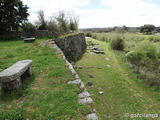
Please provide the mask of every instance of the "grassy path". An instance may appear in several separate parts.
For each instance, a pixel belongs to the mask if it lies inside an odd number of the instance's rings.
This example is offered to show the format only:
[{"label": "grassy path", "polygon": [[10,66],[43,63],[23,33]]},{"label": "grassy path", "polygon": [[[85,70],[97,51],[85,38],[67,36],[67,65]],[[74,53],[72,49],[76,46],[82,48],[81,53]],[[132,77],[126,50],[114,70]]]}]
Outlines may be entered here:
[{"label": "grassy path", "polygon": [[[160,94],[158,91],[154,91],[153,88],[150,88],[144,84],[144,83],[139,80],[136,79],[136,75],[130,70],[126,67],[119,57],[118,58],[110,48],[109,50],[109,46],[107,43],[92,39],[89,38],[88,40],[92,40],[93,42],[98,43],[97,47],[102,47],[105,51],[105,55],[90,54],[88,51],[85,53],[81,60],[76,63],[77,66],[81,66],[84,68],[82,69],[78,69],[77,71],[85,84],[89,81],[90,81],[95,85],[91,86],[93,87],[87,86],[88,91],[90,92],[95,103],[95,106],[98,114],[101,120],[121,120],[130,119],[124,116],[126,115],[124,114],[129,113],[130,117],[134,117],[130,114],[159,114],[160,116]],[[140,120],[145,120],[147,119],[145,118],[142,118],[138,117],[140,118],[135,118],[133,119]],[[101,95],[97,92],[100,91],[105,92]],[[110,59],[109,61],[105,60],[106,56]],[[89,78],[90,74],[94,76],[94,78]],[[110,68],[105,65],[111,65],[111,67]],[[152,118],[146,118],[150,119]]]}]

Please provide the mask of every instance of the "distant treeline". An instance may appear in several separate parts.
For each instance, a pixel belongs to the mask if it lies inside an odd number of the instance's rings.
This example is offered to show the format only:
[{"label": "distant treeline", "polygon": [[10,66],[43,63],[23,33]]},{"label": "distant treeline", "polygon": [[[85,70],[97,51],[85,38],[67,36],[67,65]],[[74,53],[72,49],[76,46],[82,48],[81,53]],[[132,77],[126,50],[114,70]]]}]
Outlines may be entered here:
[{"label": "distant treeline", "polygon": [[83,32],[89,32],[87,31],[100,33],[105,32],[116,32],[120,33],[131,32],[136,33],[134,32],[139,32],[147,34],[151,34],[160,32],[160,27],[156,27],[156,26],[150,24],[146,24],[146,25],[139,27],[129,27],[125,26],[119,27],[119,26],[104,28],[93,28],[79,29]]}]

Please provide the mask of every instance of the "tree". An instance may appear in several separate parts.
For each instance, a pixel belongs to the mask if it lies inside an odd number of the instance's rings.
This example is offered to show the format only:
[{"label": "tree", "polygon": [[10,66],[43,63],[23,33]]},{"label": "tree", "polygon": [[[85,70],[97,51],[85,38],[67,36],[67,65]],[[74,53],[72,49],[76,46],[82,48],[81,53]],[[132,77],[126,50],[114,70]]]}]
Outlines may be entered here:
[{"label": "tree", "polygon": [[143,33],[148,34],[152,34],[152,33],[155,29],[156,27],[155,26],[150,24],[146,24],[146,25],[140,27],[140,32]]},{"label": "tree", "polygon": [[28,20],[27,19],[27,18],[29,14],[27,13],[28,9],[28,8],[25,4],[24,6],[21,0],[1,0],[0,3],[0,31],[7,31],[18,30],[18,28],[21,24],[22,23]]},{"label": "tree", "polygon": [[70,17],[69,29],[72,31],[77,31],[78,29],[78,24],[79,20],[78,17],[77,17],[72,14]]},{"label": "tree", "polygon": [[55,32],[57,32],[58,34],[59,30],[58,25],[56,19],[55,21],[54,17],[50,17],[50,19],[47,23],[47,30]]},{"label": "tree", "polygon": [[23,31],[28,33],[32,33],[36,31],[36,26],[29,22],[24,22],[26,23],[22,23],[21,27]]},{"label": "tree", "polygon": [[68,26],[67,13],[66,15],[65,11],[59,11],[59,13],[57,17],[56,18],[56,19],[58,23],[60,33],[64,33],[69,31]]},{"label": "tree", "polygon": [[39,23],[39,28],[37,29],[42,30],[47,30],[47,23],[45,19],[45,16],[43,10],[40,10],[38,13],[38,23],[39,21],[38,25]]}]

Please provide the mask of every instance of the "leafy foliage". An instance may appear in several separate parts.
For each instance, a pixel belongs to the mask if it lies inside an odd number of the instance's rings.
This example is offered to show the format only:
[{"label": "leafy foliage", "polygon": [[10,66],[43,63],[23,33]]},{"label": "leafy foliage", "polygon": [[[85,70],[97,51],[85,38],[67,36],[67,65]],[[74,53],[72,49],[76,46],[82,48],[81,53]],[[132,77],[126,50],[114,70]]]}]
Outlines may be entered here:
[{"label": "leafy foliage", "polygon": [[116,37],[116,38],[111,41],[111,47],[116,50],[123,50],[125,47],[123,38],[119,36]]},{"label": "leafy foliage", "polygon": [[22,22],[27,21],[27,18],[29,14],[27,12],[28,8],[25,4],[24,6],[21,0],[1,0],[0,3],[0,31],[5,31],[18,30],[18,28],[20,25],[20,23],[24,23]]},{"label": "leafy foliage", "polygon": [[140,32],[143,33],[148,34],[152,34],[152,33],[155,29],[156,27],[153,25],[147,24],[145,25],[140,27]]},{"label": "leafy foliage", "polygon": [[25,23],[23,23],[22,26],[21,26],[23,31],[27,32],[32,33],[36,31],[36,26],[31,23],[27,22]]}]

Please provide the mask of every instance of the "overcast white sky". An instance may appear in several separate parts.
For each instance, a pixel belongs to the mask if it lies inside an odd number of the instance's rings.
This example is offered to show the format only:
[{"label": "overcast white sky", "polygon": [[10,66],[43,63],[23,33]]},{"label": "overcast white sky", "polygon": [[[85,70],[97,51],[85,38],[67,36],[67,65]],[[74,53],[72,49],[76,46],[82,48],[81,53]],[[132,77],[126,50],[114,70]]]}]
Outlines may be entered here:
[{"label": "overcast white sky", "polygon": [[157,26],[160,26],[160,0],[22,0],[29,8],[29,14],[30,12],[29,20],[32,22],[36,20],[37,18],[37,11],[42,10],[44,11],[46,18],[53,15],[54,14],[61,10],[72,11],[77,15],[79,16],[79,28],[107,27],[120,26],[126,25],[127,26],[140,26],[146,24],[153,24]]}]

